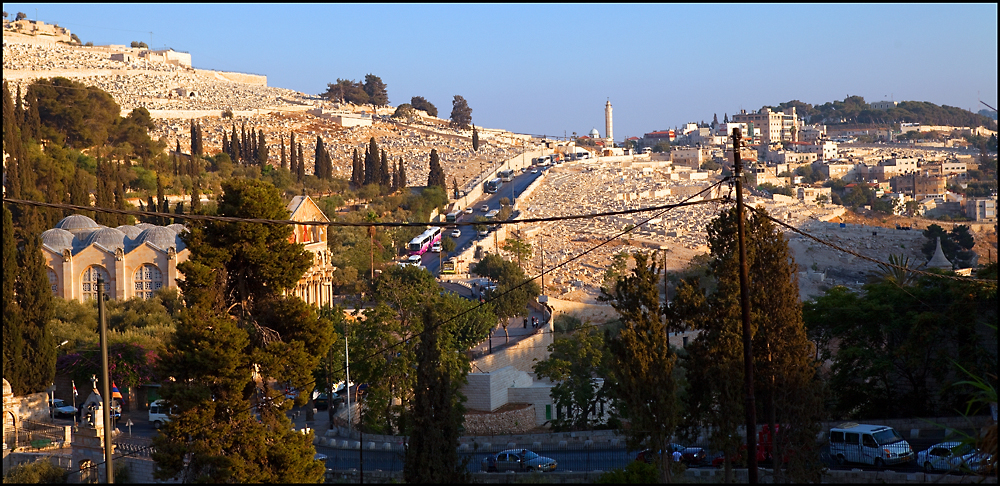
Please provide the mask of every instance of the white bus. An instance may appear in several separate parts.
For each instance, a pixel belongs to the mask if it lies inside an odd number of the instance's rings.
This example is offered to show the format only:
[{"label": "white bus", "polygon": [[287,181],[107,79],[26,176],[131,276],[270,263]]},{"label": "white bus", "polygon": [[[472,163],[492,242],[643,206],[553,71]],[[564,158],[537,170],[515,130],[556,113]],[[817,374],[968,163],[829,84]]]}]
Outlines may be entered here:
[{"label": "white bus", "polygon": [[502,182],[511,182],[513,178],[514,171],[511,169],[507,170],[505,170],[499,171],[498,175]]},{"label": "white bus", "polygon": [[440,242],[442,232],[440,227],[434,227],[428,229],[410,241],[407,248],[410,255],[421,255],[428,251],[434,243]]}]

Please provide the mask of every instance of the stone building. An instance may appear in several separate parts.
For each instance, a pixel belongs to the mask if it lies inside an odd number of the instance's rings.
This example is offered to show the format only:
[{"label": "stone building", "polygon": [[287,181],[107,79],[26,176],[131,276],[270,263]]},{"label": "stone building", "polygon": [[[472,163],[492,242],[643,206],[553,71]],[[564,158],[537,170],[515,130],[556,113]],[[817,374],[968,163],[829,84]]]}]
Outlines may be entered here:
[{"label": "stone building", "polygon": [[[96,278],[102,276],[106,284],[105,292],[111,299],[150,298],[162,287],[177,288],[177,279],[183,279],[183,275],[177,270],[177,265],[187,260],[190,252],[179,236],[186,228],[179,224],[160,226],[144,223],[113,228],[99,225],[86,215],[74,214],[63,219],[53,228],[41,233],[42,251],[46,263],[50,285],[54,294],[65,299],[86,301],[97,297]],[[335,268],[331,263],[331,255],[327,245],[327,230],[325,226],[295,225],[290,242],[303,244],[313,255],[313,263],[290,293],[313,305],[319,306],[332,303],[332,275]],[[296,196],[287,206],[293,221],[330,221],[308,196]]]}]

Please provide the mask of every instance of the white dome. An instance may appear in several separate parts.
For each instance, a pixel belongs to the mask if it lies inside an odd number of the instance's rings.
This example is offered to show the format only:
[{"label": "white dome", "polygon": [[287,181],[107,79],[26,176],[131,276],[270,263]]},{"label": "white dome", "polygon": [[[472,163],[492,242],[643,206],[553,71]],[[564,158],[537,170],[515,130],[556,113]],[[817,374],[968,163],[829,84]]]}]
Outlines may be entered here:
[{"label": "white dome", "polygon": [[167,228],[169,228],[173,230],[178,234],[179,234],[185,231],[189,231],[183,224],[175,223],[167,226]]},{"label": "white dome", "polygon": [[173,229],[162,226],[152,226],[141,233],[135,240],[136,247],[146,242],[150,243],[163,250],[173,247],[176,251],[180,251],[184,246],[177,233]]},{"label": "white dome", "polygon": [[68,231],[60,228],[54,228],[42,232],[40,236],[41,242],[54,250],[61,253],[64,250],[68,249],[72,250],[73,246],[74,235]]},{"label": "white dome", "polygon": [[124,249],[125,237],[125,233],[115,228],[103,228],[91,233],[83,242],[84,247],[97,243],[109,250]]},{"label": "white dome", "polygon": [[129,239],[133,240],[137,238],[142,231],[142,229],[135,226],[129,225],[121,225],[116,228],[124,233]]},{"label": "white dome", "polygon": [[596,128],[592,128],[592,129],[589,133],[590,137],[595,138],[599,138],[599,136],[600,136],[598,131]]},{"label": "white dome", "polygon": [[56,226],[56,228],[64,229],[73,233],[84,231],[99,229],[101,226],[97,224],[94,220],[86,216],[79,214],[73,214],[62,219]]}]

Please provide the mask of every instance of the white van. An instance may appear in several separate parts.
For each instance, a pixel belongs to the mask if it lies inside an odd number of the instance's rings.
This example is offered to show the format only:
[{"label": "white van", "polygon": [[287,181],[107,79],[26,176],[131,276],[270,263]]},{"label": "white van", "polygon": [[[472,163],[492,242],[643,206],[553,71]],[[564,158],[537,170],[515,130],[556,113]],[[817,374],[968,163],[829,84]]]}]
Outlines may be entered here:
[{"label": "white van", "polygon": [[891,427],[886,426],[851,423],[844,423],[837,427],[831,428],[829,437],[830,443],[830,454],[841,466],[847,462],[870,464],[879,467],[896,464],[908,463],[914,460],[915,456],[912,448],[902,436]]},{"label": "white van", "polygon": [[150,406],[148,412],[148,421],[155,429],[159,429],[163,424],[170,421],[169,412],[165,400],[160,399],[153,402]]}]

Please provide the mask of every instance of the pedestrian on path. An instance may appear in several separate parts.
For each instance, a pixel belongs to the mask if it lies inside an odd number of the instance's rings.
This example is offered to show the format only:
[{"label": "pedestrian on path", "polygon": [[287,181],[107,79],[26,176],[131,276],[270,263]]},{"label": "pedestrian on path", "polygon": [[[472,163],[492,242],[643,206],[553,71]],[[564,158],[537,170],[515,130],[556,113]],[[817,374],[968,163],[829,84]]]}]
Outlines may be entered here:
[{"label": "pedestrian on path", "polygon": [[528,318],[526,317],[524,317],[523,322],[523,328],[527,329]]}]

